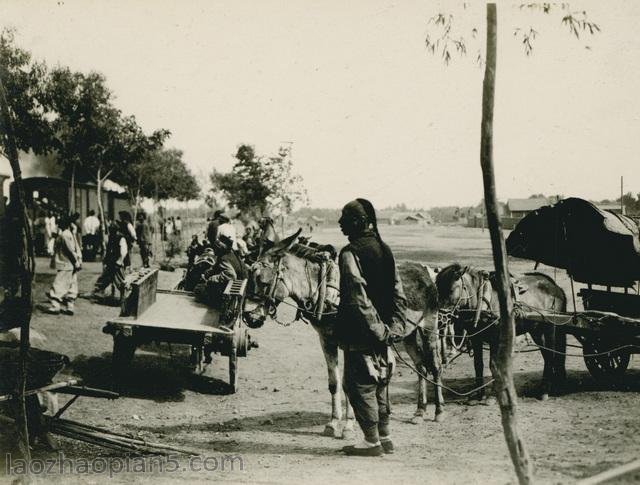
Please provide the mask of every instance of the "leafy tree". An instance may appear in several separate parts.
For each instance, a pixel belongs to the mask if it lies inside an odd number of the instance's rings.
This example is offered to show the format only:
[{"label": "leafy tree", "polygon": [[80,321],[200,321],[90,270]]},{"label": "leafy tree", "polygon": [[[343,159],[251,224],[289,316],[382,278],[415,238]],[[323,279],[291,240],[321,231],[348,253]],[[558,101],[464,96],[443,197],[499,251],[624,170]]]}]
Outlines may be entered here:
[{"label": "leafy tree", "polygon": [[157,201],[173,199],[185,201],[197,199],[200,195],[200,188],[195,177],[183,161],[183,151],[174,148],[157,150],[149,153],[145,160],[145,174],[141,187],[142,194]]},{"label": "leafy tree", "polygon": [[308,204],[308,195],[306,190],[303,185],[303,178],[293,172],[293,162],[291,152],[291,146],[285,147],[280,147],[276,156],[268,157],[265,162],[267,174],[269,175],[266,182],[270,190],[270,194],[267,198],[267,204],[271,211],[277,211],[283,217],[291,213],[296,203]]},{"label": "leafy tree", "polygon": [[154,198],[153,185],[149,182],[157,176],[156,157],[164,142],[170,135],[170,131],[162,129],[154,131],[150,136],[145,135],[142,129],[137,123],[134,116],[125,118],[121,135],[121,140],[123,147],[124,164],[120,166],[119,172],[113,177],[117,182],[126,187],[131,203],[134,208],[134,218],[138,211],[140,202],[142,197]]},{"label": "leafy tree", "polygon": [[221,173],[214,170],[210,177],[213,189],[208,199],[210,203],[221,199],[220,194],[232,205],[241,211],[261,216],[269,212],[278,211],[281,215],[289,214],[297,202],[306,202],[307,196],[301,177],[293,173],[293,164],[290,147],[281,147],[276,155],[268,157],[256,155],[254,146],[243,144],[238,147],[235,157],[237,161],[229,173]]},{"label": "leafy tree", "polygon": [[[630,192],[628,192],[622,196],[622,204],[625,210],[625,213],[634,215],[640,213],[640,194],[637,194],[637,198]],[[619,197],[615,202],[620,204],[621,200]]]},{"label": "leafy tree", "polygon": [[[4,28],[0,33],[0,74],[6,93],[8,109],[12,120],[16,148],[25,152],[32,151],[37,154],[47,153],[52,149],[51,142],[51,130],[46,105],[46,87],[47,69],[44,63],[33,61],[30,52],[15,46],[15,29]],[[0,133],[2,144],[1,149],[4,155],[8,155],[4,147],[7,146],[7,131]]]}]

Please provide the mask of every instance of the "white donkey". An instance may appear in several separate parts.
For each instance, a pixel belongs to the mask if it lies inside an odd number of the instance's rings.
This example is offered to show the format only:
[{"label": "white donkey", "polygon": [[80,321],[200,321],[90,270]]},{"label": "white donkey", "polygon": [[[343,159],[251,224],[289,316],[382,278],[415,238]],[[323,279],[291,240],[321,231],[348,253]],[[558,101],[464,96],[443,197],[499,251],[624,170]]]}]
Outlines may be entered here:
[{"label": "white donkey", "polygon": [[[324,435],[346,438],[354,434],[354,422],[352,409],[345,396],[345,411],[343,415],[341,377],[338,361],[338,343],[335,337],[336,310],[339,302],[339,271],[337,265],[327,252],[296,243],[298,232],[279,242],[259,257],[252,267],[249,286],[249,299],[259,303],[258,307],[246,313],[244,318],[253,326],[262,325],[268,313],[274,317],[277,305],[289,297],[294,301],[298,309],[297,317],[309,321],[318,334],[328,369],[328,385],[332,400],[332,410],[331,419],[324,429]],[[437,306],[438,301],[436,287],[427,268],[416,263],[402,262],[398,267],[407,298],[410,311],[409,319],[418,324],[408,331],[403,343],[415,366],[421,373],[430,372],[436,384],[435,421],[442,421],[444,416],[441,382],[441,342],[438,331]],[[417,409],[412,422],[417,424],[424,419],[427,401],[426,381],[419,376]]]}]

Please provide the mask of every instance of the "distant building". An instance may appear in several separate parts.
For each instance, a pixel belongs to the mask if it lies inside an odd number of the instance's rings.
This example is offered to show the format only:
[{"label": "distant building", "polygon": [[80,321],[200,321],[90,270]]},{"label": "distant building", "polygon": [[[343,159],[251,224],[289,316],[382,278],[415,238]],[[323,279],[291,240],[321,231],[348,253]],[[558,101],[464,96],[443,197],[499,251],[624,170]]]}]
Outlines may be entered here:
[{"label": "distant building", "polygon": [[306,226],[310,226],[317,227],[317,226],[322,225],[326,222],[324,218],[313,215],[309,215],[311,216],[297,218],[296,221],[299,224]]},{"label": "distant building", "polygon": [[[27,207],[30,217],[34,220],[41,215],[41,207],[51,203],[64,212],[79,212],[81,222],[85,219],[90,209],[98,212],[97,193],[97,188],[94,184],[82,183],[74,183],[74,192],[72,197],[70,183],[65,180],[53,177],[31,177],[23,179]],[[131,211],[132,209],[126,193],[117,191],[116,184],[111,183],[104,186],[101,192],[103,208],[107,219],[115,220],[119,211]]]},{"label": "distant building", "polygon": [[536,197],[538,198],[518,199],[508,199],[506,206],[506,217],[520,219],[532,212],[544,206],[550,205],[552,202],[546,197]]},{"label": "distant building", "polygon": [[626,215],[626,211],[625,208],[618,203],[596,203],[595,205],[600,209],[606,211],[613,212],[611,213]]},{"label": "distant building", "polygon": [[433,222],[430,214],[425,214],[418,212],[404,211],[406,212],[397,212],[392,215],[390,221],[391,225],[423,225],[430,224]]}]

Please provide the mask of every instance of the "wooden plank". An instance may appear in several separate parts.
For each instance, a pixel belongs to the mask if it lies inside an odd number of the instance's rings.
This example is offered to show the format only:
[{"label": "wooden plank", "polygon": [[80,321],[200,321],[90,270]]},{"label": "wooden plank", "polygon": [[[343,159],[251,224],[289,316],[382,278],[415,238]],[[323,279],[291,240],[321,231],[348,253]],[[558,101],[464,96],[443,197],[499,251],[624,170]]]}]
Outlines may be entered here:
[{"label": "wooden plank", "polygon": [[517,319],[539,322],[545,322],[569,328],[590,331],[606,331],[609,333],[618,333],[623,335],[640,336],[640,320],[627,317],[623,317],[613,313],[593,311],[578,312],[574,314],[543,311],[528,311],[524,312],[518,312]]},{"label": "wooden plank", "polygon": [[157,292],[156,302],[139,317],[128,316],[115,318],[109,321],[108,324],[171,329],[209,333],[231,333],[221,327],[220,311],[216,309],[195,301],[193,297],[188,294],[176,294],[176,292]]},{"label": "wooden plank", "polygon": [[608,470],[588,478],[581,480],[576,483],[579,485],[596,485],[604,482],[638,470],[640,470],[640,459],[631,462]]},{"label": "wooden plank", "polygon": [[127,283],[130,288],[130,292],[122,303],[120,316],[130,316],[139,317],[150,307],[156,302],[156,293],[158,282],[158,269],[142,269],[133,275],[128,279]]}]

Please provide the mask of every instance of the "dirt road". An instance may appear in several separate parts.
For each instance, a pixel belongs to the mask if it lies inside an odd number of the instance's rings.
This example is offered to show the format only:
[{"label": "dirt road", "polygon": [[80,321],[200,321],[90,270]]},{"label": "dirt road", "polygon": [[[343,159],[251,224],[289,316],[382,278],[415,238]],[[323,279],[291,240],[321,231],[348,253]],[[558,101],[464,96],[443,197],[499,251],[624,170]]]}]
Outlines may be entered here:
[{"label": "dirt road", "polygon": [[[117,483],[179,480],[200,482],[213,479],[232,482],[279,483],[507,483],[515,481],[502,433],[497,405],[467,405],[466,400],[446,391],[446,419],[442,424],[431,421],[434,410],[429,405],[428,420],[418,425],[409,424],[415,405],[415,376],[401,364],[391,386],[393,437],[398,449],[396,454],[377,459],[347,458],[337,452],[346,442],[321,435],[331,409],[324,362],[314,330],[299,321],[287,328],[270,322],[252,333],[261,345],[240,362],[240,392],[226,395],[226,358],[216,359],[204,377],[189,373],[187,349],[179,346],[149,346],[137,352],[121,398],[115,401],[83,398],[68,411],[68,418],[116,430],[134,432],[147,439],[195,449],[217,460],[224,455],[241,456],[242,470],[236,460],[234,470],[189,471],[187,459],[181,459],[178,472],[160,474],[156,469],[143,473],[117,473],[111,480],[106,474],[49,476],[47,481]],[[543,363],[538,352],[518,354],[515,366],[520,403],[520,427],[542,483],[568,483],[638,457],[640,453],[640,366],[633,360],[625,389],[612,390],[596,383],[587,372],[581,358],[568,358],[568,394],[542,402],[535,398]],[[75,317],[52,316],[36,311],[32,327],[47,337],[47,348],[67,354],[73,361],[65,374],[82,378],[91,387],[110,387],[111,337],[101,332],[104,321],[118,310],[79,300]],[[417,234],[404,229],[386,236],[399,256],[443,265],[456,259],[490,267],[488,234],[466,229],[428,228]],[[472,360],[463,355],[445,372],[445,384],[458,391],[472,388]],[[97,448],[65,440],[60,443],[67,458],[114,457]],[[43,260],[39,260],[36,294],[41,300],[54,275]],[[99,264],[87,264],[80,277],[82,289],[89,290],[98,273]],[[337,242],[335,230],[313,235],[320,240]],[[514,270],[532,269],[530,263],[515,262]],[[162,279],[167,285],[173,275],[163,273]],[[56,456],[39,451],[36,458]]]}]

